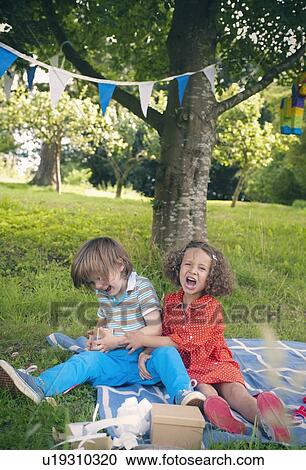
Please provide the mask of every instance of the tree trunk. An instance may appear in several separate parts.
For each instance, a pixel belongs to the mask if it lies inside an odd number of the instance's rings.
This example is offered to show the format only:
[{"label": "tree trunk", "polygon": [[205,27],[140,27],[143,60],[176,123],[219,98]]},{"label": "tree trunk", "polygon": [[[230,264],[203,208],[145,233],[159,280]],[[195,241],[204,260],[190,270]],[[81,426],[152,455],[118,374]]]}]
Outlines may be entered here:
[{"label": "tree trunk", "polygon": [[61,191],[61,177],[60,168],[61,148],[61,144],[59,143],[58,142],[55,146],[55,168],[56,186],[56,190],[60,195]]},{"label": "tree trunk", "polygon": [[122,189],[124,182],[123,183],[122,173],[119,165],[116,161],[115,158],[111,157],[110,160],[110,162],[114,171],[116,180],[116,191],[115,198],[119,198],[121,197]]},{"label": "tree trunk", "polygon": [[[164,250],[182,245],[193,239],[207,239],[206,212],[207,190],[212,151],[214,147],[217,115],[216,110],[216,102],[209,83],[201,71],[190,78],[182,107],[179,106],[176,80],[171,82],[163,132],[161,138],[161,160],[156,181],[152,234],[154,242]],[[172,75],[200,69],[214,62],[216,32],[209,7],[213,2],[202,0],[177,0],[172,25],[167,44]]]},{"label": "tree trunk", "polygon": [[244,184],[245,179],[245,175],[242,173],[240,176],[234,192],[232,198],[232,200],[231,207],[235,207],[238,200]]},{"label": "tree trunk", "polygon": [[56,163],[55,146],[43,141],[40,153],[41,160],[37,171],[34,177],[29,184],[40,186],[52,186],[56,184]]},{"label": "tree trunk", "polygon": [[125,165],[124,170],[121,169],[119,165],[114,158],[111,158],[111,163],[115,174],[117,185],[116,193],[115,197],[120,198],[122,193],[122,189],[125,184],[129,174],[131,170],[134,163],[137,162],[137,157],[131,157],[125,161]]},{"label": "tree trunk", "polygon": [[116,196],[114,197],[118,198],[121,198],[122,189],[123,187],[123,180],[124,179],[121,178],[117,179]]}]

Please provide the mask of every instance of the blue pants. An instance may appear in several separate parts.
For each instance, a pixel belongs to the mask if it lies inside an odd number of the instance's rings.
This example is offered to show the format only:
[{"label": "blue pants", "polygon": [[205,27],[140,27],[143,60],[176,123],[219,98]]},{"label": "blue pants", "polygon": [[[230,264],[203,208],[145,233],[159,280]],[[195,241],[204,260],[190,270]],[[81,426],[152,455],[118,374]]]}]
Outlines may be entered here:
[{"label": "blue pants", "polygon": [[190,379],[180,356],[177,350],[173,347],[169,346],[155,348],[151,354],[151,358],[147,360],[146,367],[153,379],[148,380],[144,380],[140,377],[138,369],[138,358],[142,348],[129,355],[127,350],[123,349],[112,350],[107,353],[103,353],[98,351],[87,351],[76,354],[63,363],[46,370],[36,379],[38,384],[43,390],[46,396],[53,396],[61,393],[79,384],[87,382],[94,386],[104,385],[111,386],[118,386],[135,384],[150,385],[162,382],[165,386],[172,402],[175,396],[179,390],[191,389]]}]

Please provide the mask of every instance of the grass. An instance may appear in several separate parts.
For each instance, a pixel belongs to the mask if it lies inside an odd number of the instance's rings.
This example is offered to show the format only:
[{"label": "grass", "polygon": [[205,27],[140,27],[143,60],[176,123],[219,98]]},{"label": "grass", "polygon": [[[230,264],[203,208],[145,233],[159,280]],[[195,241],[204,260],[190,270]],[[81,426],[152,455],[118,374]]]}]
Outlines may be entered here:
[{"label": "grass", "polygon": [[[160,253],[150,244],[150,234],[152,213],[150,200],[125,198],[121,200],[67,193],[60,196],[48,189],[34,188],[28,185],[7,183],[0,186],[0,356],[9,361],[16,367],[26,367],[34,362],[42,370],[64,360],[68,353],[52,350],[46,345],[45,336],[53,331],[60,330],[72,335],[84,334],[90,325],[94,324],[97,307],[92,294],[71,287],[69,268],[74,253],[85,240],[102,234],[116,238],[124,245],[131,256],[137,271],[149,277],[161,297],[172,288],[162,275]],[[251,203],[241,203],[233,210],[227,202],[210,201],[208,205],[209,237],[211,242],[224,251],[230,261],[237,278],[237,288],[231,297],[222,299],[227,322],[226,337],[260,337],[262,325],[268,320],[281,339],[306,341],[304,313],[306,309],[305,268],[306,210],[286,206]],[[66,421],[90,420],[95,404],[95,392],[90,386],[81,386],[66,396],[56,398],[57,407],[44,403],[38,407],[27,400],[12,397],[5,392],[0,391],[0,449],[47,449],[53,446],[52,427],[63,432]],[[78,305],[84,301],[89,304],[85,314],[78,313]],[[228,448],[250,448],[248,443],[231,443]],[[251,448],[263,448],[256,441]],[[61,308],[59,318],[55,318],[60,303]]]}]

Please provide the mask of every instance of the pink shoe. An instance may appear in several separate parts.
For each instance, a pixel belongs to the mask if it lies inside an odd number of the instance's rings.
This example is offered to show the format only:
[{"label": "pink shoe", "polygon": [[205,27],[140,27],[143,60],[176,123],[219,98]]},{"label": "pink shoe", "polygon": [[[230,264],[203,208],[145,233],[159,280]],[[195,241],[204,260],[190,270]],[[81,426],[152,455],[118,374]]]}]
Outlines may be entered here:
[{"label": "pink shoe", "polygon": [[285,408],[282,402],[274,393],[270,392],[261,392],[257,397],[257,405],[258,415],[261,423],[263,427],[266,431],[269,436],[274,440],[278,442],[289,443],[291,440],[290,432],[288,428],[287,422],[288,422],[286,415]]},{"label": "pink shoe", "polygon": [[246,427],[244,423],[236,418],[233,414],[228,404],[222,397],[218,396],[211,396],[206,399],[204,403],[204,412],[209,421],[217,427],[230,433],[243,434],[246,432]]}]

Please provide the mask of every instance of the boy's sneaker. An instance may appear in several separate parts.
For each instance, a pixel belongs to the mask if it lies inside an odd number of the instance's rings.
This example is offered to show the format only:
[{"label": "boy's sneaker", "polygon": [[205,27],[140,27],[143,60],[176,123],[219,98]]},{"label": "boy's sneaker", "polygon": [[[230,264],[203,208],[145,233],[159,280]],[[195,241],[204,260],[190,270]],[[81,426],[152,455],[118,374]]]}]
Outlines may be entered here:
[{"label": "boy's sneaker", "polygon": [[175,399],[175,404],[187,406],[196,406],[200,408],[200,410],[202,410],[205,399],[205,397],[201,392],[192,390],[181,390],[176,394]]},{"label": "boy's sneaker", "polygon": [[222,397],[218,396],[210,396],[205,400],[204,405],[204,413],[211,423],[218,428],[231,433],[240,434],[245,434],[246,430],[246,427],[244,423],[236,418],[232,412],[228,404]]},{"label": "boy's sneaker", "polygon": [[288,426],[288,418],[286,414],[285,408],[282,402],[274,393],[270,392],[261,392],[257,397],[257,405],[258,415],[260,423],[267,434],[275,441],[284,443],[288,443],[291,441],[291,437],[290,432]]},{"label": "boy's sneaker", "polygon": [[43,390],[37,384],[35,378],[28,374],[20,370],[14,368],[4,360],[0,360],[0,388],[9,390],[14,393],[20,393],[26,396],[32,400],[37,404],[41,402],[45,397]]}]

